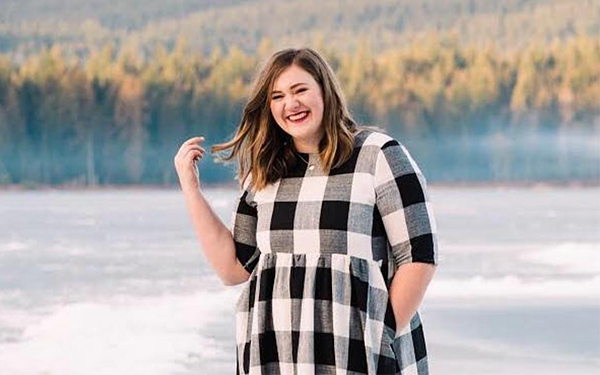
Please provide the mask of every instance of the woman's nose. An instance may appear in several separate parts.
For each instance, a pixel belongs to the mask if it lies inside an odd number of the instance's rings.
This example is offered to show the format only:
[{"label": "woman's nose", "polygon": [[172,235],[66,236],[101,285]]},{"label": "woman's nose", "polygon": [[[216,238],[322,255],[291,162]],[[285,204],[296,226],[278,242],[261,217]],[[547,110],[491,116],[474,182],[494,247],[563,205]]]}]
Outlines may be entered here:
[{"label": "woman's nose", "polygon": [[299,102],[297,98],[293,96],[290,95],[286,100],[286,108],[289,110],[299,107]]}]

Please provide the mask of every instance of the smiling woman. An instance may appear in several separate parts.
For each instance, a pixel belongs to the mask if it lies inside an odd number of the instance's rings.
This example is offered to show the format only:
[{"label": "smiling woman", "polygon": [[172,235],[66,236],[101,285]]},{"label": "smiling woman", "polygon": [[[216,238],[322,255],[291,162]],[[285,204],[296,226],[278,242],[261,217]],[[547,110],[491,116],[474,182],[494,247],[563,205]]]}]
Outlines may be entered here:
[{"label": "smiling woman", "polygon": [[323,100],[320,87],[311,74],[296,65],[292,65],[281,73],[274,84],[270,105],[271,112],[277,123],[283,131],[292,136],[296,151],[307,153],[318,153],[319,142],[323,136],[323,128],[321,124],[323,116]]},{"label": "smiling woman", "polygon": [[317,374],[324,373],[381,374],[428,374],[428,366],[425,339],[418,308],[437,263],[437,238],[435,222],[425,187],[426,181],[417,164],[402,144],[376,128],[356,125],[349,113],[342,92],[331,68],[315,50],[304,48],[280,50],[268,60],[257,77],[235,136],[230,142],[212,146],[212,152],[233,148],[227,160],[237,156],[239,164],[238,175],[242,188],[237,200],[231,229],[227,229],[212,212],[193,181],[196,175],[183,173],[204,150],[191,147],[193,140],[183,146],[179,156],[180,179],[198,235],[209,260],[226,285],[246,283],[236,304],[237,374]]},{"label": "smiling woman", "polygon": [[[276,53],[263,65],[255,79],[240,124],[233,139],[225,143],[213,145],[211,149],[213,153],[232,148],[231,154],[221,158],[226,161],[237,157],[239,162],[238,178],[242,185],[252,171],[252,188],[259,190],[280,179],[302,158],[297,152],[318,155],[325,172],[340,166],[352,157],[354,146],[354,135],[364,126],[358,126],[352,118],[346,105],[343,93],[331,68],[316,51],[306,48],[298,50],[283,50]],[[303,121],[301,116],[303,112],[308,112],[308,117]]]}]

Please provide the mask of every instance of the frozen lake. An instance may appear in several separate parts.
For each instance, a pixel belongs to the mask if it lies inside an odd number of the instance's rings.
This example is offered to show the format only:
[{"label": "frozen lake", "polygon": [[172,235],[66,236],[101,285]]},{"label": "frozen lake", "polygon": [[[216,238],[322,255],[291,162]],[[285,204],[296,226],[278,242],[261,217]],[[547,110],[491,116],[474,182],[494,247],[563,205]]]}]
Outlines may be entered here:
[{"label": "frozen lake", "polygon": [[[235,374],[235,347],[234,304],[242,286],[228,287],[221,285],[199,248],[180,190],[127,190],[87,191],[0,191],[0,374],[22,375],[39,374],[134,375]],[[428,344],[431,374],[597,374],[600,369],[600,187],[445,187],[430,185],[429,190],[440,233],[440,265],[420,308]],[[237,192],[233,189],[207,189],[206,194],[214,208],[228,226]]]}]

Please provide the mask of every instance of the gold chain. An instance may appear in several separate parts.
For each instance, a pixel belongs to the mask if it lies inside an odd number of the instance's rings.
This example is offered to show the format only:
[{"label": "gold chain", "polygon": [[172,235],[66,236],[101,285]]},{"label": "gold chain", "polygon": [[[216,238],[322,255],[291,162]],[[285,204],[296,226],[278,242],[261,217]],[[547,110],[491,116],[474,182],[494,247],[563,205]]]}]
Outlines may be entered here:
[{"label": "gold chain", "polygon": [[298,153],[296,154],[308,165],[309,164],[308,161],[307,161]]}]

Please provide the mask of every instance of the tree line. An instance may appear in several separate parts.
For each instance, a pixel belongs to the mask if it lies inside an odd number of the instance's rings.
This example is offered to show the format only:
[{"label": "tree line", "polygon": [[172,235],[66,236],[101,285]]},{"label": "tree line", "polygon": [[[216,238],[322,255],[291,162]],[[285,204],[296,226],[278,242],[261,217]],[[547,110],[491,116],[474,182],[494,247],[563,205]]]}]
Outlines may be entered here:
[{"label": "tree line", "polygon": [[[118,48],[110,42],[81,59],[69,56],[57,45],[30,56],[20,63],[0,54],[0,184],[74,184],[91,186],[114,184],[147,184],[171,185],[177,182],[171,159],[182,141],[194,135],[206,134],[208,145],[226,140],[238,124],[253,76],[259,64],[274,51],[273,43],[263,39],[255,54],[248,54],[235,46],[226,51],[217,48],[209,54],[202,54],[181,37],[171,50],[160,44],[147,56],[135,45],[124,45]],[[482,134],[500,129],[557,129],[563,131],[598,126],[600,101],[600,39],[583,35],[552,43],[533,43],[509,55],[492,47],[461,46],[457,37],[441,37],[431,34],[403,48],[391,48],[376,54],[366,40],[353,51],[338,51],[320,39],[311,45],[326,56],[340,80],[352,112],[359,123],[386,126],[392,133],[425,136]],[[231,178],[232,172],[203,159],[204,180],[216,182]]]},{"label": "tree line", "polygon": [[264,38],[276,41],[278,47],[295,43],[307,44],[320,35],[341,50],[353,50],[360,39],[365,39],[376,53],[410,43],[424,33],[435,31],[442,33],[456,32],[462,43],[484,44],[492,42],[504,51],[520,50],[531,41],[547,42],[556,39],[563,40],[579,33],[597,37],[600,26],[600,17],[597,0],[336,0],[329,1],[313,0],[145,0],[142,7],[137,0],[120,0],[118,4],[94,0],[19,0],[0,4],[0,53],[11,54],[19,58],[54,44],[61,44],[68,53],[82,57],[109,40],[119,46],[135,41],[149,51],[157,45],[173,46],[180,35],[188,40],[193,48],[207,55],[216,48],[226,49],[234,45],[252,55]]}]

